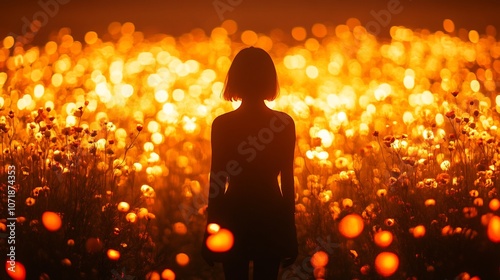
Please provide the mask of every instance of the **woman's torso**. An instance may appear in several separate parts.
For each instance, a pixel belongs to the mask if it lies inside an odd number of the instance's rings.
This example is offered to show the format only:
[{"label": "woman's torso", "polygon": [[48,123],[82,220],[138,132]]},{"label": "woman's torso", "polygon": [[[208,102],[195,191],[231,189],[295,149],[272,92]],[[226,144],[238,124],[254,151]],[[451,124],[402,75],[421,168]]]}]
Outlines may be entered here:
[{"label": "woman's torso", "polygon": [[214,141],[221,141],[221,147],[225,148],[223,152],[224,162],[232,162],[234,172],[231,172],[225,195],[226,200],[244,204],[255,204],[265,207],[264,203],[271,203],[282,198],[278,180],[278,176],[283,165],[284,150],[285,134],[289,118],[286,114],[268,109],[256,112],[252,111],[238,110],[219,116],[220,136]]}]

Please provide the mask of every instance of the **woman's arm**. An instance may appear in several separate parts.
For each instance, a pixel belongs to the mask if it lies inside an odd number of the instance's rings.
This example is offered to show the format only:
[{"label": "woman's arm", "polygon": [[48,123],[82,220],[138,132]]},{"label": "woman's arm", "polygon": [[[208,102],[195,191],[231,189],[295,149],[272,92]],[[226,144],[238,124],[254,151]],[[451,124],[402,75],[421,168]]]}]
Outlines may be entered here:
[{"label": "woman's arm", "polygon": [[288,267],[294,263],[298,254],[298,245],[295,222],[295,199],[294,176],[293,172],[294,156],[296,138],[295,125],[292,119],[287,114],[286,116],[289,121],[284,131],[285,135],[285,138],[283,142],[284,148],[283,162],[281,170],[281,185],[285,206],[285,214],[284,221],[286,226],[284,235],[283,237],[287,245],[284,259],[282,263],[283,267]]},{"label": "woman's arm", "polygon": [[294,156],[296,136],[295,131],[295,125],[292,119],[287,115],[285,116],[289,119],[289,123],[286,126],[285,132],[284,151],[283,165],[281,171],[281,186],[283,195],[285,202],[287,213],[291,213],[293,215],[295,211],[295,200],[294,177],[293,170]]},{"label": "woman's arm", "polygon": [[211,165],[209,183],[208,206],[207,210],[208,214],[208,222],[217,222],[224,194],[227,177],[227,173],[224,169],[223,145],[222,141],[223,137],[220,123],[218,117],[212,122],[211,139]]}]

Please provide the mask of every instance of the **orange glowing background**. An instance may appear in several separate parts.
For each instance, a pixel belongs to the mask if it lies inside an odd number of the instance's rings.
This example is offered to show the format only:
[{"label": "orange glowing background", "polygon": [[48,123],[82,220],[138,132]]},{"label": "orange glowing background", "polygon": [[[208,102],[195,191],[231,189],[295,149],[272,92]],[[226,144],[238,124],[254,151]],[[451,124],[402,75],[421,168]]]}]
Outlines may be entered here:
[{"label": "orange glowing background", "polygon": [[[294,165],[296,189],[296,219],[301,253],[289,276],[315,275],[337,276],[353,272],[369,279],[380,276],[455,277],[460,274],[497,273],[500,240],[499,195],[500,55],[500,22],[496,0],[465,4],[461,1],[332,1],[294,1],[232,1],[233,6],[215,7],[216,1],[104,1],[48,0],[24,6],[18,1],[3,1],[0,9],[8,12],[0,29],[0,117],[2,159],[18,160],[19,178],[17,224],[24,229],[16,236],[31,246],[41,245],[34,236],[53,241],[41,250],[48,256],[43,265],[35,266],[29,248],[18,254],[30,278],[58,272],[62,263],[66,272],[86,264],[84,273],[99,272],[108,276],[124,267],[136,277],[148,275],[155,279],[192,279],[209,270],[199,254],[201,236],[204,229],[209,161],[210,124],[215,117],[240,105],[220,100],[220,94],[231,59],[239,49],[251,45],[268,50],[276,63],[281,89],[280,97],[267,105],[291,114],[297,125],[297,144]],[[219,226],[211,225],[207,246],[215,252],[226,252],[232,247],[236,236]],[[473,249],[448,262],[450,256],[435,254],[447,262],[423,259],[432,253],[461,249],[452,242],[458,240]],[[463,266],[483,254],[491,256],[490,262]],[[9,234],[3,215],[0,221],[1,234]],[[43,21],[25,26],[26,21],[37,17]],[[106,255],[108,263],[91,263]],[[23,35],[28,43],[19,43],[17,35]],[[457,267],[438,267],[444,263]],[[300,267],[305,263],[316,269]],[[79,264],[82,256],[90,258]]]},{"label": "orange glowing background", "polygon": [[[36,42],[44,42],[49,34],[63,27],[71,27],[75,36],[80,39],[88,30],[94,30],[101,34],[105,33],[107,24],[114,21],[123,22],[134,22],[138,29],[150,35],[160,32],[175,35],[180,35],[195,28],[202,28],[207,31],[217,26],[225,19],[237,20],[242,29],[250,29],[260,32],[268,32],[276,27],[286,30],[298,25],[309,26],[319,21],[335,25],[343,23],[350,17],[358,18],[364,24],[376,19],[373,14],[386,9],[391,1],[366,1],[362,0],[342,1],[313,0],[306,3],[300,0],[282,1],[271,1],[259,0],[249,1],[243,0],[231,1],[234,6],[224,8],[217,12],[212,1],[176,1],[150,0],[146,2],[127,0],[122,1],[112,0],[101,1],[95,0],[84,1],[68,0],[58,0],[60,9],[48,16],[48,22],[37,35]],[[433,31],[440,29],[442,20],[449,17],[460,27],[479,30],[490,24],[500,27],[500,21],[497,15],[499,5],[497,1],[459,1],[445,0],[441,1],[423,0],[417,1],[399,0],[392,5],[403,7],[400,13],[391,15],[390,22],[381,28],[381,35],[388,37],[390,25],[401,25],[416,29],[427,28]],[[23,17],[31,20],[36,13],[42,9],[37,2],[1,1],[0,10],[5,11],[0,30],[0,38],[12,32],[18,34],[22,32],[24,22]],[[225,4],[229,1],[219,1]],[[48,3],[52,0],[43,0]]]}]

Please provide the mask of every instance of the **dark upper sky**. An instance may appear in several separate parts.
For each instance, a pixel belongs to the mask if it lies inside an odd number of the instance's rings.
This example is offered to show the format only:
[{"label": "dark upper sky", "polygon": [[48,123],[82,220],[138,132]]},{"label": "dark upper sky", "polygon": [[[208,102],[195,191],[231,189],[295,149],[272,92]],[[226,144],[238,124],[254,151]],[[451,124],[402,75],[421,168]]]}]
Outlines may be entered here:
[{"label": "dark upper sky", "polygon": [[476,29],[482,33],[489,24],[496,26],[500,34],[500,0],[454,0],[285,0],[183,0],[58,0],[0,0],[0,39],[9,34],[21,34],[26,31],[27,22],[37,18],[44,24],[36,36],[34,42],[39,43],[47,40],[49,33],[63,27],[70,27],[74,36],[79,40],[86,31],[94,30],[100,34],[105,33],[108,23],[115,21],[124,22],[129,21],[134,22],[137,30],[148,34],[159,32],[178,35],[199,27],[209,30],[219,25],[223,19],[233,19],[238,22],[240,29],[250,29],[260,32],[267,32],[274,28],[281,28],[286,31],[295,26],[301,25],[307,28],[316,22],[336,24],[345,23],[348,18],[353,17],[360,19],[363,25],[370,24],[371,28],[379,27],[381,36],[387,35],[388,27],[392,25],[402,25],[413,28],[427,28],[433,31],[442,28],[443,19],[448,18],[453,20],[457,28]]}]

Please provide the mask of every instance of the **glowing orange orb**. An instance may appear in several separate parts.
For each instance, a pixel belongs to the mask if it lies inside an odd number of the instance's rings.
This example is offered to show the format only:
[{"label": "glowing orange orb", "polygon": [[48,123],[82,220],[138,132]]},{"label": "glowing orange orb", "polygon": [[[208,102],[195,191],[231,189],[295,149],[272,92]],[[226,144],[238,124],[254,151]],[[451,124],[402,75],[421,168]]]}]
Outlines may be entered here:
[{"label": "glowing orange orb", "polygon": [[362,217],[357,214],[349,214],[344,217],[340,222],[338,228],[339,226],[339,230],[342,235],[348,238],[354,238],[360,235],[364,228],[364,223]]},{"label": "glowing orange orb", "polygon": [[56,231],[60,229],[62,224],[62,221],[60,216],[56,213],[48,211],[47,211],[42,214],[42,222],[46,229],[50,231]]},{"label": "glowing orange orb", "polygon": [[211,223],[207,225],[207,231],[209,234],[213,234],[217,233],[220,229],[220,226],[218,224],[214,223]]},{"label": "glowing orange orb", "polygon": [[23,264],[17,261],[6,261],[5,268],[7,273],[12,279],[17,280],[22,280],[26,279],[26,270]]},{"label": "glowing orange orb", "polygon": [[478,197],[479,198],[475,198],[473,204],[474,202],[474,205],[479,207],[483,206],[484,202],[483,199]]},{"label": "glowing orange orb", "polygon": [[110,260],[117,261],[120,257],[121,256],[119,251],[113,249],[109,249],[107,252],[107,255]]},{"label": "glowing orange orb", "polygon": [[368,275],[370,271],[370,266],[368,265],[363,265],[360,269],[361,274],[364,275]]},{"label": "glowing orange orb", "polygon": [[61,260],[61,264],[64,266],[68,266],[68,267],[72,265],[71,260],[67,258],[65,258]]},{"label": "glowing orange orb", "polygon": [[393,234],[389,231],[387,231],[383,230],[385,231],[380,231],[375,234],[374,239],[375,244],[380,247],[387,247],[392,243],[393,239]]},{"label": "glowing orange orb", "polygon": [[493,242],[497,243],[500,242],[500,217],[498,216],[493,216],[490,220],[488,224],[487,231],[488,238]]},{"label": "glowing orange orb", "polygon": [[448,236],[452,234],[453,234],[453,228],[449,225],[445,225],[447,226],[443,227],[441,232],[442,236]]},{"label": "glowing orange orb", "polygon": [[353,201],[351,199],[347,198],[343,200],[342,203],[344,208],[348,208],[353,206]]},{"label": "glowing orange orb", "polygon": [[491,211],[498,211],[496,210],[500,209],[500,200],[496,198],[492,199],[489,203],[489,207]]},{"label": "glowing orange orb", "polygon": [[126,220],[131,223],[135,223],[137,219],[137,215],[134,213],[128,213],[126,216]]},{"label": "glowing orange orb", "polygon": [[413,236],[416,238],[421,238],[425,236],[426,232],[426,228],[422,225],[419,225],[413,228]]},{"label": "glowing orange orb", "polygon": [[118,211],[123,212],[128,212],[130,208],[130,205],[126,202],[123,201],[119,203],[117,207]]},{"label": "glowing orange orb", "polygon": [[154,271],[153,271],[146,274],[146,278],[144,279],[151,280],[160,280],[161,278],[160,279],[160,274],[158,272]]},{"label": "glowing orange orb", "polygon": [[427,199],[425,202],[425,206],[435,206],[436,202],[435,199]]},{"label": "glowing orange orb", "polygon": [[181,222],[176,222],[173,226],[173,231],[177,234],[181,235],[185,235],[187,232],[187,228],[185,224]]},{"label": "glowing orange orb", "polygon": [[488,213],[481,216],[481,224],[486,227],[487,226],[488,226],[490,219],[495,215],[492,213]]},{"label": "glowing orange orb", "polygon": [[389,252],[383,252],[379,254],[378,254],[376,258],[375,259],[375,268],[378,274],[384,277],[388,277],[394,274],[398,268],[399,266],[399,259],[397,255],[393,253]]},{"label": "glowing orange orb", "polygon": [[310,260],[311,264],[314,268],[325,267],[327,264],[329,260],[328,254],[323,251],[318,251],[314,253]]},{"label": "glowing orange orb", "polygon": [[218,232],[209,236],[206,241],[206,244],[209,249],[214,252],[225,252],[231,249],[233,245],[234,241],[234,237],[233,235],[229,230],[225,229],[220,229]]},{"label": "glowing orange orb", "polygon": [[181,266],[185,266],[189,264],[190,259],[188,255],[184,253],[180,253],[176,255],[176,260],[177,264]]},{"label": "glowing orange orb", "polygon": [[167,269],[163,270],[163,271],[161,275],[162,279],[167,280],[175,280],[175,276],[176,277],[174,272],[170,269]]}]

